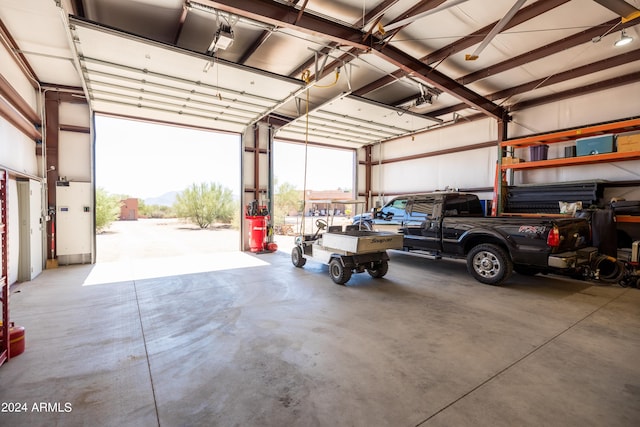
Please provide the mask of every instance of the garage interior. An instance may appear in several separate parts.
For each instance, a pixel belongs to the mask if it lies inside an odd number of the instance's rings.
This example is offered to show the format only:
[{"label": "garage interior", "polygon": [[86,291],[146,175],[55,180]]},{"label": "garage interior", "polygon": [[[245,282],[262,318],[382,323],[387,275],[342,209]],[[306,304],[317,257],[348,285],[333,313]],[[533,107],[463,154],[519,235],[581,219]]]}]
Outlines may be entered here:
[{"label": "garage interior", "polygon": [[[467,274],[463,260],[436,260],[392,250],[389,272],[382,280],[356,274],[346,286],[334,286],[321,263],[295,269],[287,252],[249,253],[246,223],[242,223],[238,251],[182,263],[102,265],[96,261],[94,114],[242,135],[241,207],[254,201],[273,206],[273,140],[353,150],[357,161],[353,196],[372,209],[399,195],[454,188],[478,194],[497,216],[516,209],[499,195],[566,185],[593,186],[596,203],[604,207],[612,199],[640,200],[640,148],[585,156],[570,154],[578,138],[640,131],[640,0],[374,0],[220,1],[0,0],[0,188],[3,337],[10,336],[10,321],[25,327],[23,354],[0,353],[0,424],[16,426],[55,425],[408,425],[636,425],[640,423],[640,294],[638,289],[550,275],[514,275],[502,287],[481,285]],[[640,240],[639,216],[631,214],[617,216],[618,245]],[[529,203],[516,213],[541,214]],[[542,160],[533,155],[541,145],[547,147]]]}]

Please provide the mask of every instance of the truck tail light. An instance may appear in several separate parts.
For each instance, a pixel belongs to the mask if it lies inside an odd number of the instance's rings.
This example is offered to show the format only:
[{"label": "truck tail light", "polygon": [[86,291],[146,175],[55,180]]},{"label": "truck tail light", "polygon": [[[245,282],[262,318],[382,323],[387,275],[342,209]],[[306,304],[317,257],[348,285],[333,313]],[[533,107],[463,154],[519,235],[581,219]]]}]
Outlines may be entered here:
[{"label": "truck tail light", "polygon": [[547,238],[547,245],[551,247],[559,247],[560,245],[560,234],[558,229],[555,225],[550,231]]}]

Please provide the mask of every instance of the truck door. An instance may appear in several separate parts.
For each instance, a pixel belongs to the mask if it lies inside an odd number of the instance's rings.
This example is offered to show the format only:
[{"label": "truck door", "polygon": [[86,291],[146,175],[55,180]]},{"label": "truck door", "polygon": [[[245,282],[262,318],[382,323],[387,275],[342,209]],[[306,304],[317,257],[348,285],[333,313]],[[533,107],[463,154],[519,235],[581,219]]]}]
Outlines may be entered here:
[{"label": "truck door", "polygon": [[398,233],[405,220],[406,214],[406,207],[408,202],[408,198],[404,197],[394,199],[381,208],[374,220],[374,230],[379,231],[385,231]]},{"label": "truck door", "polygon": [[440,238],[439,234],[440,224],[440,216],[438,212],[438,204],[435,197],[427,195],[423,196],[416,196],[410,203],[407,208],[407,219],[404,225],[406,245],[417,249],[432,250],[440,250]]},{"label": "truck door", "polygon": [[444,253],[463,253],[463,249],[459,241],[461,237],[465,232],[474,227],[474,224],[478,224],[478,220],[469,221],[466,219],[472,217],[474,218],[483,217],[483,211],[479,201],[475,195],[463,194],[451,194],[446,196],[443,202],[443,220],[440,222],[441,226],[439,237],[441,241]]}]

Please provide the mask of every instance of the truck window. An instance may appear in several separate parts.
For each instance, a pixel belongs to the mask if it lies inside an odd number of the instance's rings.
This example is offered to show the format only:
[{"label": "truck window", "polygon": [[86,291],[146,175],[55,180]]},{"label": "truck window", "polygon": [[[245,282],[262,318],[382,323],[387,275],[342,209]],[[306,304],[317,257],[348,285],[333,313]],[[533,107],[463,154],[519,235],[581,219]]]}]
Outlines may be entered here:
[{"label": "truck window", "polygon": [[452,197],[447,197],[445,204],[445,213],[449,216],[477,217],[484,216],[481,203],[475,195],[457,195]]},{"label": "truck window", "polygon": [[396,209],[405,210],[407,203],[407,199],[396,199],[391,202],[390,206]]},{"label": "truck window", "polygon": [[434,212],[435,198],[431,197],[421,197],[419,198],[415,198],[410,208],[410,215],[413,217],[434,217]]},{"label": "truck window", "polygon": [[399,218],[403,218],[405,215],[405,210],[407,205],[408,199],[406,198],[402,198],[398,199],[395,199],[389,202],[384,206],[380,209],[378,216],[384,219]]}]

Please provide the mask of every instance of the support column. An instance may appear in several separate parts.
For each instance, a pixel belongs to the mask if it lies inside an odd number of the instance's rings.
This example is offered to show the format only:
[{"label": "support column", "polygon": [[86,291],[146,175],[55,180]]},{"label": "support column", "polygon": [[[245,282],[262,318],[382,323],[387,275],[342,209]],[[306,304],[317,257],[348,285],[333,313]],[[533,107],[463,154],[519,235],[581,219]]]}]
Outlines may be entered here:
[{"label": "support column", "polygon": [[269,124],[259,123],[250,128],[246,129],[242,137],[242,183],[243,193],[242,197],[241,250],[249,251],[249,241],[245,217],[247,205],[256,199],[259,206],[266,206],[271,214],[273,210],[273,177],[272,164],[273,130]]},{"label": "support column", "polygon": [[506,149],[501,146],[502,142],[507,139],[507,132],[508,120],[498,120],[497,123],[498,128],[497,131],[497,141],[498,155],[496,165],[495,179],[494,186],[493,205],[491,211],[491,216],[498,216],[503,212],[505,199],[506,199],[506,192],[508,183],[506,177],[501,168],[502,162],[502,158],[507,154]]},{"label": "support column", "polygon": [[372,178],[372,160],[371,162],[372,154],[372,145],[368,145],[364,147],[365,151],[365,192],[366,196],[365,203],[365,211],[368,212],[371,208],[370,204],[371,200]]},{"label": "support column", "polygon": [[47,223],[47,259],[52,260],[56,259],[55,240],[56,184],[59,175],[59,129],[60,125],[59,116],[60,100],[57,92],[50,91],[45,94],[45,136],[44,141],[46,153],[46,171],[42,171],[47,175],[47,211],[51,218]]}]

